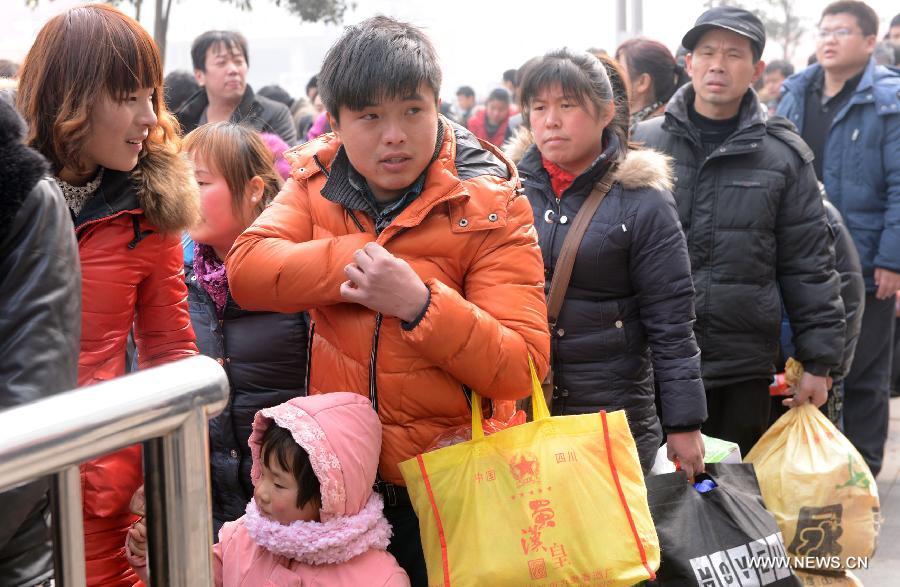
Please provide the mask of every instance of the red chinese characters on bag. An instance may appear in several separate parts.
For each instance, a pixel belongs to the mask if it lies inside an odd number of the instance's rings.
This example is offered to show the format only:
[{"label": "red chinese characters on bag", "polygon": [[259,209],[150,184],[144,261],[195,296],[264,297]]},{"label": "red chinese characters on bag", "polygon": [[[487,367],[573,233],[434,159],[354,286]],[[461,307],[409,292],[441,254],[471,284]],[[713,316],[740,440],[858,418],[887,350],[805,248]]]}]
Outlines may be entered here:
[{"label": "red chinese characters on bag", "polygon": [[531,500],[528,505],[532,511],[531,517],[533,523],[527,528],[522,530],[523,537],[521,541],[524,554],[527,555],[538,550],[548,551],[542,540],[542,533],[545,528],[556,526],[554,510],[550,506],[550,499]]},{"label": "red chinese characters on bag", "polygon": [[[531,499],[528,503],[531,514],[531,525],[521,530],[520,542],[524,556],[529,557],[546,553],[555,568],[560,569],[568,565],[569,561],[565,545],[554,541],[545,540],[544,531],[557,526],[556,515],[550,497]],[[524,491],[519,496],[550,493],[551,487],[540,487],[541,466],[537,456],[530,452],[525,451],[514,454],[509,460],[509,469],[518,489]],[[534,581],[548,577],[548,563],[546,558],[526,558],[530,576]],[[554,457],[557,464],[578,461],[574,451],[556,453]],[[529,485],[536,485],[538,488],[521,489]]]}]

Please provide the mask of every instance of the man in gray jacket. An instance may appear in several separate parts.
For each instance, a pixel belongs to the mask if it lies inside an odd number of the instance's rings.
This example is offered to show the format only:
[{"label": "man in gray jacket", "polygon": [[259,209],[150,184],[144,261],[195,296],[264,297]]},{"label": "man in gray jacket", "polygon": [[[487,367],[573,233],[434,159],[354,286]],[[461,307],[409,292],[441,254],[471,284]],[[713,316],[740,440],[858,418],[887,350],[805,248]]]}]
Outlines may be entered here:
[{"label": "man in gray jacket", "polygon": [[201,87],[175,114],[185,133],[209,122],[231,121],[250,125],[260,132],[276,134],[289,145],[297,144],[296,128],[289,109],[283,104],[254,93],[246,81],[249,65],[247,41],[240,33],[231,31],[207,31],[194,40],[191,51],[195,78]]}]

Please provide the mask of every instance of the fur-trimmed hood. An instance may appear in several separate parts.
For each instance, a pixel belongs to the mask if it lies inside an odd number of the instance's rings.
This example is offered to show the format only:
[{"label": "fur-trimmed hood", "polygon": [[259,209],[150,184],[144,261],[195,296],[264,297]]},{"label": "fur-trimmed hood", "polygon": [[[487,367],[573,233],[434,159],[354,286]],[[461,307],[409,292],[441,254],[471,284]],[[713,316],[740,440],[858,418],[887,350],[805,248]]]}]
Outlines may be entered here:
[{"label": "fur-trimmed hood", "polygon": [[179,151],[175,145],[154,145],[142,155],[135,169],[129,172],[106,170],[96,196],[87,202],[75,221],[76,230],[90,222],[128,212],[141,211],[155,231],[166,233],[178,233],[194,225],[199,217],[199,190],[190,161],[185,153]]},{"label": "fur-trimmed hood", "polygon": [[23,140],[25,126],[23,121],[10,103],[0,97],[0,240],[1,240],[29,194],[48,171],[48,165],[45,159],[36,151],[24,145]]},{"label": "fur-trimmed hood", "polygon": [[[642,148],[629,150],[624,160],[620,161],[613,180],[621,184],[623,188],[631,190],[644,188],[671,191],[674,185],[673,180],[672,166],[670,157],[655,150]],[[534,143],[534,138],[530,130],[521,125],[517,131],[503,146],[503,150],[512,161],[517,164],[522,160],[528,150]]]},{"label": "fur-trimmed hood", "polygon": [[358,394],[346,392],[335,392],[295,398],[277,406],[260,410],[255,416],[252,433],[248,441],[252,456],[251,479],[255,487],[261,476],[260,458],[264,433],[273,423],[290,431],[295,441],[308,453],[311,465],[320,483],[321,503],[320,514],[322,523],[338,517],[355,515],[365,508],[373,492],[372,487],[376,477],[381,445],[381,424],[368,399]]},{"label": "fur-trimmed hood", "polygon": [[168,147],[150,150],[140,161],[132,176],[138,187],[138,201],[148,220],[162,232],[178,232],[193,226],[199,218],[199,189],[194,174],[193,168],[186,154]]}]

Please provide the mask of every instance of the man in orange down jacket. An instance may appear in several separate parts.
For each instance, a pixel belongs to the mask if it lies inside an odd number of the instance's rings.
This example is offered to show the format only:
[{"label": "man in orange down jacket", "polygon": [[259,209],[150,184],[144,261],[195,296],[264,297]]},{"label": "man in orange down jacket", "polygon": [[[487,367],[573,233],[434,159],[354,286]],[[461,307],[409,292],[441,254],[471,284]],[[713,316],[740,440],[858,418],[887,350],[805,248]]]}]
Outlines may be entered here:
[{"label": "man in orange down jacket", "polygon": [[544,273],[530,206],[519,190],[516,168],[496,149],[437,113],[441,74],[433,46],[418,28],[384,17],[376,17],[348,29],[326,56],[318,81],[333,131],[286,153],[293,173],[277,199],[237,240],[226,261],[232,295],[245,310],[308,311],[312,317],[308,391],[312,394],[344,390],[369,396],[384,427],[378,489],[385,497],[385,512],[394,530],[390,551],[410,575],[413,585],[427,585],[417,520],[396,464],[427,450],[439,434],[470,422],[469,388],[492,400],[514,400],[530,394],[529,354],[542,377],[548,368],[549,340],[543,289]]}]

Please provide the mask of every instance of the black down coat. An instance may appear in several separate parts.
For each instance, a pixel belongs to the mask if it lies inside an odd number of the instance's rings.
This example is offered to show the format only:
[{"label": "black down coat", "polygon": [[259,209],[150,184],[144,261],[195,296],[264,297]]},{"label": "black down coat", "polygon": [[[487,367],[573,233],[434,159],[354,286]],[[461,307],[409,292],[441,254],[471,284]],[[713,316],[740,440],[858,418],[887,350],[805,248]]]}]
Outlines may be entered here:
[{"label": "black down coat", "polygon": [[798,359],[809,372],[823,377],[840,365],[844,348],[844,312],[840,296],[840,279],[835,269],[834,239],[828,225],[812,164],[813,154],[785,118],[765,120],[755,93],[749,89],[741,105],[738,129],[709,157],[705,157],[698,133],[688,118],[688,105],[694,101],[694,90],[689,84],[679,89],[669,102],[664,116],[638,124],[633,138],[673,157],[675,165],[675,199],[688,244],[696,293],[696,337],[701,349],[704,384],[709,388],[773,375],[778,351],[782,300],[791,320]]},{"label": "black down coat", "polygon": [[186,246],[185,275],[191,319],[199,352],[220,361],[228,375],[231,391],[228,404],[221,414],[210,420],[209,428],[214,534],[216,541],[222,524],[242,516],[253,492],[250,474],[252,461],[248,443],[255,414],[260,409],[277,405],[295,397],[305,395],[307,362],[307,320],[304,313],[288,314],[246,311],[240,308],[229,295],[223,319],[219,321],[213,300],[196,279],[192,264],[193,242]]},{"label": "black down coat", "polygon": [[[625,409],[645,473],[649,469],[661,442],[662,432],[655,405],[654,375],[660,387],[665,429],[669,432],[696,430],[707,417],[705,395],[700,376],[700,354],[692,330],[694,319],[693,290],[686,244],[670,192],[671,178],[666,157],[653,151],[630,151],[615,170],[615,183],[591,221],[577,254],[573,273],[550,344],[555,385],[553,411],[555,415],[588,413],[600,410]],[[507,150],[517,163],[523,187],[532,207],[544,261],[547,290],[569,227],[590,192],[608,168],[610,160],[618,158],[618,139],[606,132],[606,151],[590,169],[577,178],[558,201],[536,145],[524,148],[531,134],[523,128]]]},{"label": "black down coat", "polygon": [[[76,387],[77,364],[81,326],[81,277],[78,253],[70,212],[55,182],[48,175],[48,166],[44,158],[21,142],[24,126],[12,107],[0,96],[0,411],[36,401]],[[53,556],[49,520],[48,482],[43,479],[0,493],[0,586],[33,585],[53,576]]]},{"label": "black down coat", "polygon": [[[826,199],[824,203],[830,228],[835,239],[836,268],[840,276],[841,284],[841,298],[844,306],[846,327],[843,356],[840,367],[830,373],[835,379],[845,377],[850,371],[860,333],[865,304],[865,285],[859,256],[849,231],[836,207]],[[783,318],[781,339],[782,353],[776,366],[778,371],[783,371],[786,359],[796,352],[792,341],[793,337],[788,316],[786,312]]]},{"label": "black down coat", "polygon": [[840,276],[841,286],[840,292],[845,311],[846,326],[842,359],[840,367],[831,373],[836,377],[845,377],[850,371],[861,329],[865,303],[865,284],[860,259],[850,233],[836,207],[827,200],[824,203],[829,224],[835,238],[836,268]]}]

